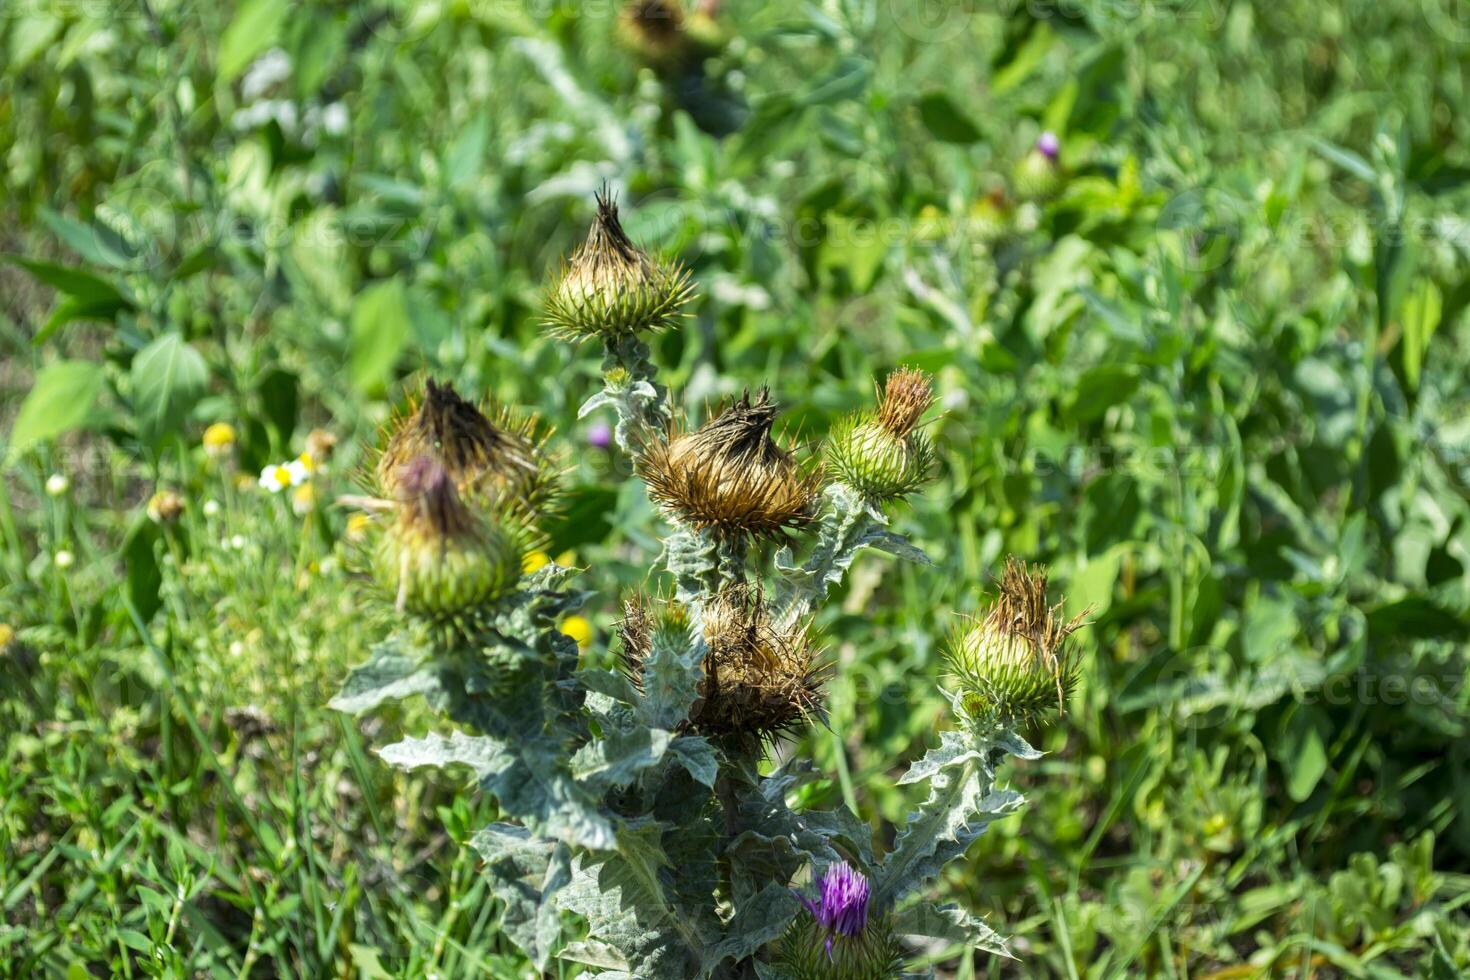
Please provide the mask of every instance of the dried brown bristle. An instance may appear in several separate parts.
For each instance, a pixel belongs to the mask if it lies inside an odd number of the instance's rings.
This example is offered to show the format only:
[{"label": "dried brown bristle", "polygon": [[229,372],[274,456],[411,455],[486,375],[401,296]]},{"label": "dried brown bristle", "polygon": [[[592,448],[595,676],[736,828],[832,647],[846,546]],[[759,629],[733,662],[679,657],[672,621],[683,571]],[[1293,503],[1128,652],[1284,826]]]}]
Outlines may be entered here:
[{"label": "dried brown bristle", "polygon": [[503,411],[497,413],[498,426],[476,405],[461,397],[451,386],[428,379],[420,402],[395,425],[375,468],[381,494],[391,498],[400,496],[404,466],[420,455],[439,461],[462,497],[504,497],[532,509],[543,508],[555,494],[557,478],[552,468],[540,457],[535,420],[521,419]]},{"label": "dried brown bristle", "polygon": [[703,632],[707,648],[700,694],[690,715],[697,730],[713,736],[772,738],[823,718],[823,693],[821,687],[826,671],[819,652],[811,641],[803,625],[781,630],[770,621],[760,592],[745,586],[731,586],[714,596],[703,611]]},{"label": "dried brown bristle", "polygon": [[878,409],[878,421],[882,427],[900,439],[905,438],[914,430],[923,414],[931,407],[934,401],[931,377],[926,372],[915,369],[899,369],[888,376]]},{"label": "dried brown bristle", "polygon": [[781,536],[814,520],[815,504],[823,479],[818,467],[800,463],[792,453],[777,443],[771,433],[778,410],[764,388],[754,400],[748,392],[694,432],[648,446],[640,456],[638,469],[654,498],[693,526],[726,535]]}]

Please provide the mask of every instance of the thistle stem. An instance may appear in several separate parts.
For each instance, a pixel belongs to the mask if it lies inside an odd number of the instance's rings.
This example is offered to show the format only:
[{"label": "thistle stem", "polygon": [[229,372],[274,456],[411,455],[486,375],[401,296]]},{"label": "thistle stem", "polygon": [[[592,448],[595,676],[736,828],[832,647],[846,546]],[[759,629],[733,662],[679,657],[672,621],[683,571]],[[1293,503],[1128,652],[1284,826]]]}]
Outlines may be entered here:
[{"label": "thistle stem", "polygon": [[656,369],[650,359],[649,346],[635,336],[625,336],[606,341],[603,364],[604,390],[586,403],[579,414],[584,415],[598,407],[611,404],[619,415],[614,435],[619,447],[632,456],[650,441],[666,439],[672,416],[668,401],[668,388],[655,381]]}]

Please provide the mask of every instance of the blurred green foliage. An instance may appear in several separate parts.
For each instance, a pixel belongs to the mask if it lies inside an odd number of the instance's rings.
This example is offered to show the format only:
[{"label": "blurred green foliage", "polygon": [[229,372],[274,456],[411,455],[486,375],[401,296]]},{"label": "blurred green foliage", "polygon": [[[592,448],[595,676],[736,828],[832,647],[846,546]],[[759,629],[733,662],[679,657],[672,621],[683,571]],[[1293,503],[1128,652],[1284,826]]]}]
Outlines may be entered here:
[{"label": "blurred green foliage", "polygon": [[[619,594],[649,559],[655,515],[621,459],[591,448],[573,410],[597,385],[597,359],[542,336],[538,291],[588,224],[595,189],[619,191],[633,236],[684,258],[704,295],[693,320],[654,346],[691,413],[743,386],[770,383],[803,436],[815,439],[899,363],[939,375],[942,482],[899,521],[943,566],[938,573],[862,558],[838,610],[817,624],[833,651],[832,725],[793,745],[833,776],[818,792],[856,805],[882,835],[909,801],[893,779],[942,724],[938,645],[1010,551],[1049,563],[1073,610],[1093,606],[1083,684],[1062,724],[1037,736],[1053,754],[1009,774],[1033,800],[1031,814],[984,837],[945,888],[1017,925],[1018,965],[931,953],[955,975],[1458,977],[1470,970],[1470,713],[1465,646],[1470,630],[1470,226],[1470,22],[1456,0],[903,4],[898,0],[726,1],[696,57],[642,65],[609,0],[374,0],[216,4],[168,0],[18,0],[0,10],[0,424],[3,452],[0,699],[0,975],[519,975],[463,837],[483,820],[448,781],[390,775],[363,751],[368,738],[324,706],[375,628],[353,586],[345,512],[333,508],[410,375],[424,371],[548,416],[573,446],[572,494],[549,551],[572,550],[600,600],[587,657],[604,659]],[[317,427],[339,441],[308,502],[257,488],[254,472],[297,455]],[[1043,129],[1061,138],[1059,188],[1041,200],[1018,201],[1010,180]],[[178,524],[150,521],[146,503],[162,487],[186,498]],[[207,454],[199,437],[215,421],[238,434],[226,457]]]}]

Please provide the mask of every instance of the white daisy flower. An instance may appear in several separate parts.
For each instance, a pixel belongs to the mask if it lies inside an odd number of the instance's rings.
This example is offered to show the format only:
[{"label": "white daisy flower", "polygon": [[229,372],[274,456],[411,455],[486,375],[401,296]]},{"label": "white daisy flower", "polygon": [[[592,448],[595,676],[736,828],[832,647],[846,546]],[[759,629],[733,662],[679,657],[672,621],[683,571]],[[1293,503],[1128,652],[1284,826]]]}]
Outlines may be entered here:
[{"label": "white daisy flower", "polygon": [[293,475],[288,466],[280,464],[272,464],[265,467],[260,474],[259,486],[273,493],[278,493],[288,487],[295,485]]}]

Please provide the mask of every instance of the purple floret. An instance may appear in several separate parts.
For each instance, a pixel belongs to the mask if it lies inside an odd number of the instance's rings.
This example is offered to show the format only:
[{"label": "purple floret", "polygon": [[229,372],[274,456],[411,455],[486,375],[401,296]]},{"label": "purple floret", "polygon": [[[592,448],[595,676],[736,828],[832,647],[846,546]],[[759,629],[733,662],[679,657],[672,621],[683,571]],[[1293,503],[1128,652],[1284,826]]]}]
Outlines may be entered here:
[{"label": "purple floret", "polygon": [[592,446],[599,449],[606,449],[612,444],[612,430],[606,422],[598,422],[590,426],[587,431],[587,442]]},{"label": "purple floret", "polygon": [[826,949],[830,957],[834,936],[852,937],[860,934],[866,926],[870,887],[866,877],[843,861],[828,867],[820,883],[818,898],[814,900],[802,897],[801,901],[827,934]]},{"label": "purple floret", "polygon": [[1053,131],[1045,131],[1037,138],[1036,149],[1048,159],[1055,161],[1059,155],[1060,147],[1059,139]]}]

